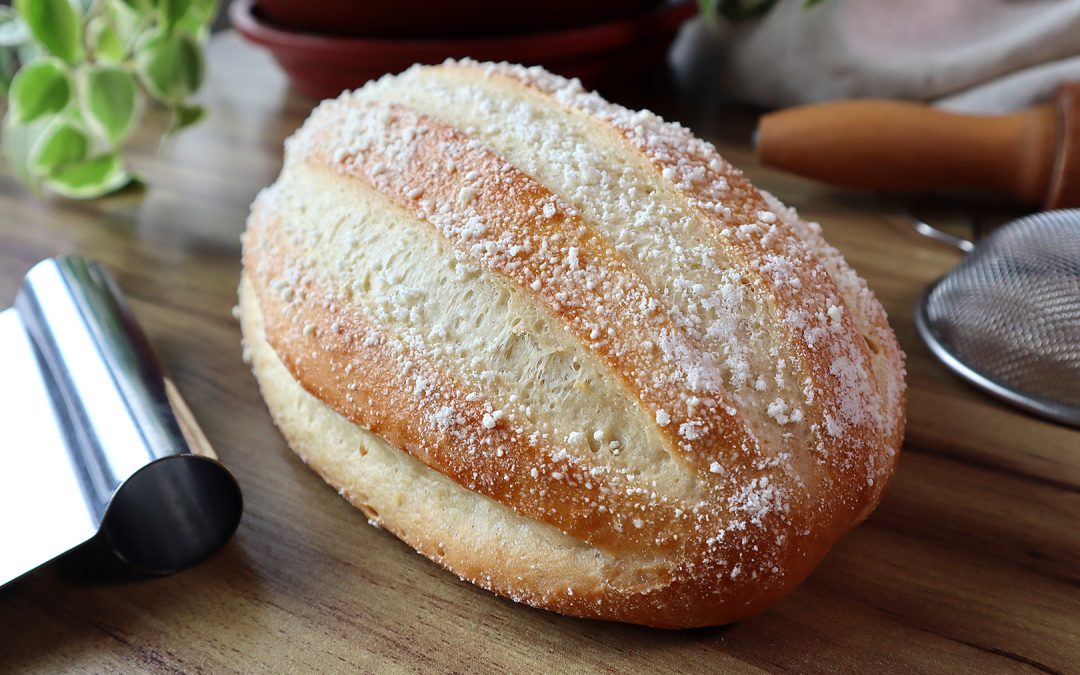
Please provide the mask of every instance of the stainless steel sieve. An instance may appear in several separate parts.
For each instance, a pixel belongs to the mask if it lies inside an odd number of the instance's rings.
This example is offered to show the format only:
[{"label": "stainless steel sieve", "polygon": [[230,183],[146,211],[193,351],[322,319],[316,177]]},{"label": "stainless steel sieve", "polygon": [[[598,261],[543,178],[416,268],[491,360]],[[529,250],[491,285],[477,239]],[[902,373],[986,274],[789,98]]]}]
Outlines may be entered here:
[{"label": "stainless steel sieve", "polygon": [[915,328],[934,354],[951,370],[980,389],[1024,410],[1064,424],[1080,427],[1080,208],[1041,212],[1012,221],[978,242],[957,238],[919,222],[916,228],[923,234],[950,244],[967,254],[962,263],[931,286],[916,303]]}]

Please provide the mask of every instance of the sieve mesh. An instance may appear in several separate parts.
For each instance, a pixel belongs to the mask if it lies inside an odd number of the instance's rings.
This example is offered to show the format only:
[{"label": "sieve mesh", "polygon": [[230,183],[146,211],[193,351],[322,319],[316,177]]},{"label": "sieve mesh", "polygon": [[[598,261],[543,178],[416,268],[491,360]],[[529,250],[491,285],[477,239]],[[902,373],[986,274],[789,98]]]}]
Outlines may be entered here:
[{"label": "sieve mesh", "polygon": [[1020,406],[1062,422],[1080,426],[1080,209],[1043,212],[1011,222],[977,244],[961,265],[937,282],[922,298],[916,312],[919,331],[939,358],[971,382]]}]

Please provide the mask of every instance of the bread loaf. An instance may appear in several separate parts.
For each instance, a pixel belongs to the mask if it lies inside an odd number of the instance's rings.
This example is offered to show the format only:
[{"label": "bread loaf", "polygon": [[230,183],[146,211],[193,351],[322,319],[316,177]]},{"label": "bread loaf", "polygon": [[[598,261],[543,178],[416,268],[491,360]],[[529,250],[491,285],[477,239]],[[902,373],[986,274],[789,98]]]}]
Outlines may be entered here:
[{"label": "bread loaf", "polygon": [[707,143],[648,112],[630,112],[543,70],[465,61],[411,69],[321,104],[287,142],[284,169],[253,204],[244,241],[241,317],[247,350],[272,416],[297,454],[371,520],[464,579],[519,602],[571,615],[669,627],[727,624],[760,611],[804,580],[836,540],[873,511],[896,465],[904,420],[903,357],[878,301],[814,225],[752,185]]}]

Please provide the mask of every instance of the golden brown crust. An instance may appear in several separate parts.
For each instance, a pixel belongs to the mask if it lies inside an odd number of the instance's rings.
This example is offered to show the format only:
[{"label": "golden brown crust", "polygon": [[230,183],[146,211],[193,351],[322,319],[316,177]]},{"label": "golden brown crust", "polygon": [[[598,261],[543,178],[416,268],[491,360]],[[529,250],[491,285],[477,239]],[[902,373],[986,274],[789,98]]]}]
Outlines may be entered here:
[{"label": "golden brown crust", "polygon": [[[899,450],[902,435],[903,401],[901,392],[898,412],[893,405],[882,411],[873,396],[879,393],[865,374],[874,372],[869,344],[854,324],[852,314],[834,278],[804,240],[784,221],[763,222],[762,214],[775,214],[767,198],[708,144],[678,125],[666,124],[658,118],[632,114],[543,71],[512,66],[479,64],[471,67],[499,74],[556,97],[562,102],[601,119],[650,160],[658,172],[674,183],[703,218],[711,222],[719,234],[718,243],[737,255],[745,273],[766,291],[775,315],[793,318],[783,323],[791,349],[811,379],[814,393],[811,418],[819,420],[816,435],[831,470],[830,501],[860,494],[858,510],[878,492],[864,489],[865,476],[853,471],[851,466],[873,460],[882,445]],[[881,307],[876,301],[867,306],[873,314],[864,317],[878,339],[873,342],[887,363],[888,376],[900,380],[902,389],[903,355]],[[829,433],[830,411],[835,415],[846,410],[856,411],[840,433]],[[898,455],[892,452],[884,475],[889,477]],[[838,318],[822,311],[825,307],[839,307]],[[866,387],[850,381],[865,377]],[[881,432],[888,434],[883,445]]]},{"label": "golden brown crust", "polygon": [[[286,244],[275,238],[275,222],[254,208],[245,240],[245,266],[261,308],[267,341],[297,381],[330,408],[464,486],[506,504],[524,516],[544,521],[575,537],[614,551],[676,543],[674,505],[661,505],[646,527],[637,528],[620,525],[622,513],[641,511],[647,504],[636,494],[630,494],[603,474],[594,475],[567,456],[558,456],[558,447],[531,441],[525,433],[503,420],[488,429],[483,424],[485,396],[482,391],[470,389],[395,337],[332,299],[332,295],[309,280],[291,285],[287,294],[274,292],[272,280],[283,278],[290,266]],[[431,384],[422,398],[413,396],[411,382],[418,375]],[[534,475],[518,467],[545,466]],[[308,325],[321,327],[306,332]]]},{"label": "golden brown crust", "polygon": [[[544,187],[484,147],[470,145],[466,134],[423,114],[395,105],[360,103],[348,109],[366,116],[386,115],[386,135],[413,134],[408,153],[395,153],[395,147],[368,146],[363,152],[334,154],[342,145],[341,129],[347,129],[343,106],[327,105],[319,124],[304,141],[296,159],[325,167],[337,166],[345,175],[365,182],[438,229],[462,252],[530,292],[618,375],[652,415],[665,409],[671,421],[661,428],[675,450],[705,473],[720,449],[735,449],[750,459],[756,458],[756,444],[737,418],[720,382],[692,417],[681,403],[688,395],[686,366],[660,358],[644,345],[653,344],[666,334],[681,342],[676,348],[686,353],[691,367],[707,359],[693,337],[680,335],[665,306],[611,244],[598,235],[587,222]],[[677,429],[687,422],[699,424],[708,431],[690,440],[678,436]],[[543,250],[534,243],[555,239],[573,256],[562,256],[562,250]],[[575,277],[597,279],[594,285],[584,284]],[[472,255],[477,244],[485,247],[484,254]],[[617,323],[606,320],[605,316],[619,316]],[[475,219],[484,229],[469,224]],[[441,207],[453,204],[449,213]],[[452,162],[454,171],[443,168]]]},{"label": "golden brown crust", "polygon": [[[753,302],[748,307],[781,345],[774,356],[800,381],[802,400],[754,411],[717,376],[717,353],[684,315],[695,307],[673,308],[640,266],[561,196],[449,123],[401,104],[366,101],[362,92],[322,105],[290,142],[282,181],[254,204],[244,247],[245,274],[258,307],[258,329],[293,379],[322,405],[464,488],[455,499],[492,499],[524,522],[542,523],[563,533],[566,551],[586,545],[607,562],[600,580],[589,563],[566,561],[567,585],[531,576],[529,556],[494,565],[480,552],[433,553],[432,539],[414,527],[389,528],[425,554],[477,584],[527,603],[568,614],[671,627],[725,623],[759,611],[805,578],[836,539],[872,510],[895,465],[903,419],[902,356],[878,303],[814,229],[758,191],[708,146],[680,128],[612,106],[549,75],[509,66],[443,65],[474,77],[501,77],[511,96],[539,96],[537,104],[578,116],[599,135],[607,134],[639,171],[662,185],[661,197],[713,230],[708,244],[740,274]],[[305,192],[358,200],[421,237],[463,265],[476,265],[485,280],[562,332],[630,396],[673,462],[645,483],[614,456],[575,452],[570,437],[527,415],[503,415],[502,407],[531,391],[510,381],[491,390],[430,342],[406,336],[393,317],[372,312],[368,284],[342,286],[321,233],[326,204]],[[347,460],[313,460],[312,466],[343,492],[364,491],[368,478],[342,468]],[[300,435],[295,422],[270,405],[289,440]],[[774,419],[777,429],[766,447],[761,433]],[[253,320],[247,304],[244,335],[251,341]],[[488,544],[497,547],[508,534],[492,530]],[[345,218],[335,228],[371,226]],[[639,576],[640,583],[613,582]]]}]

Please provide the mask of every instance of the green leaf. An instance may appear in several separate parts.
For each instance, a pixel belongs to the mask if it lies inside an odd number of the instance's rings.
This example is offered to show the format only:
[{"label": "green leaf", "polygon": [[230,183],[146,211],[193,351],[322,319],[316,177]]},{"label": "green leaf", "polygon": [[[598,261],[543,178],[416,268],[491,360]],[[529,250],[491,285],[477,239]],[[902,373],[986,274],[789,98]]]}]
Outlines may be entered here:
[{"label": "green leaf", "polygon": [[126,54],[124,42],[105,16],[99,15],[92,18],[87,25],[87,38],[94,54],[98,60],[115,63],[121,62]]},{"label": "green leaf", "polygon": [[15,10],[27,25],[33,38],[49,52],[68,63],[73,64],[79,61],[83,56],[81,12],[68,0],[15,0]]},{"label": "green leaf", "polygon": [[168,134],[174,134],[201,121],[206,116],[206,110],[203,106],[193,105],[178,104],[173,110],[172,120],[168,130]]},{"label": "green leaf", "polygon": [[201,84],[204,73],[204,64],[201,49],[192,37],[182,34],[154,38],[137,48],[136,63],[141,79],[152,95],[159,100],[168,103],[176,103],[195,92]]},{"label": "green leaf", "polygon": [[184,16],[178,23],[175,30],[180,31],[185,31],[194,36],[201,38],[202,34],[206,33],[207,26],[212,22],[217,13],[217,0],[192,0],[190,7]]},{"label": "green leaf", "polygon": [[30,36],[29,31],[25,23],[16,15],[12,9],[8,7],[0,6],[0,46],[5,47],[14,47],[27,41]]},{"label": "green leaf", "polygon": [[30,156],[31,150],[44,128],[44,123],[40,121],[22,125],[14,123],[10,113],[4,118],[2,139],[3,152],[9,169],[20,182],[33,190],[37,191],[39,187],[39,179],[30,170]]},{"label": "green leaf", "polygon": [[87,123],[95,133],[105,139],[113,146],[119,144],[130,132],[135,118],[137,87],[134,76],[126,70],[113,66],[94,66],[83,72],[79,82],[79,96],[80,110]]},{"label": "green leaf", "polygon": [[35,142],[29,154],[29,170],[36,175],[48,175],[68,164],[81,161],[86,157],[89,147],[89,139],[81,130],[64,120],[58,120],[47,128]]},{"label": "green leaf", "polygon": [[61,64],[52,60],[41,60],[28,64],[17,72],[12,82],[10,102],[12,116],[14,124],[24,124],[40,117],[58,112],[66,106],[71,94],[69,80],[66,72]]},{"label": "green leaf", "polygon": [[67,166],[45,180],[45,185],[59,195],[72,199],[88,199],[98,197],[115,191],[125,186],[131,181],[131,177],[124,168],[120,157],[116,154],[106,154]]},{"label": "green leaf", "polygon": [[125,50],[130,45],[141,22],[141,15],[122,0],[107,0],[105,12],[109,25],[113,29],[125,46]]},{"label": "green leaf", "polygon": [[190,36],[199,44],[205,44],[210,34],[209,27],[202,22],[196,19],[189,14],[183,18],[174,30],[177,33],[184,33]]},{"label": "green leaf", "polygon": [[198,17],[205,21],[212,19],[217,14],[218,0],[192,0],[188,15]]},{"label": "green leaf", "polygon": [[170,33],[188,11],[192,3],[192,0],[159,0],[160,19],[162,27],[166,33]]}]

